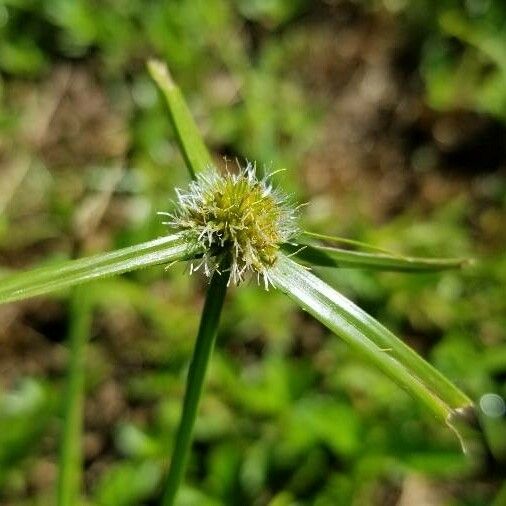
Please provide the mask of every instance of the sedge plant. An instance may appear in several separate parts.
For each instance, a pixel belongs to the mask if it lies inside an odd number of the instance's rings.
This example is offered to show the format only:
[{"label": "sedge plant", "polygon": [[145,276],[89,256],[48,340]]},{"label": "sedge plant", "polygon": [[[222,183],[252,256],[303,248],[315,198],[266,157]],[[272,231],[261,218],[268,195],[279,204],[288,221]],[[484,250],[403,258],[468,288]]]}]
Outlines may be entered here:
[{"label": "sedge plant", "polygon": [[[310,267],[355,268],[411,272],[423,272],[462,268],[468,261],[461,259],[432,259],[407,257],[377,250],[355,241],[325,236],[301,230],[298,221],[300,210],[282,190],[275,188],[269,176],[258,177],[254,165],[248,164],[235,172],[222,174],[216,169],[183,97],[164,64],[151,60],[147,68],[165,97],[174,130],[191,178],[188,188],[178,189],[175,207],[160,211],[171,233],[163,237],[114,251],[14,274],[0,279],[0,303],[12,302],[152,265],[189,262],[189,270],[202,272],[210,279],[195,346],[189,367],[181,417],[160,504],[167,506],[174,504],[191,448],[192,436],[207,369],[217,335],[220,318],[228,286],[252,277],[257,279],[261,287],[280,290],[344,341],[367,362],[381,371],[417,400],[440,421],[455,431],[466,453],[479,447],[480,435],[473,403],[466,394],[380,323],[313,273]],[[69,385],[61,452],[58,506],[70,506],[79,494],[80,459],[79,454],[83,385],[83,355],[90,312],[84,321],[76,321],[71,333],[71,360],[69,366]],[[74,304],[81,304],[86,292],[74,293]],[[358,251],[339,247],[340,243],[360,247]]]}]

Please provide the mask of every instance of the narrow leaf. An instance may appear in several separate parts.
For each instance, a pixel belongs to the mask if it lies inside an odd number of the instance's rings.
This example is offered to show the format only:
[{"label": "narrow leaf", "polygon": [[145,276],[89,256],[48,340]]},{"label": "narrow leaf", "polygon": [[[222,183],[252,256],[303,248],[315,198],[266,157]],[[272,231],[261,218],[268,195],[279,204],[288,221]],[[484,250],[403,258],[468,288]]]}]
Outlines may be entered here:
[{"label": "narrow leaf", "polygon": [[150,60],[147,65],[149,73],[164,94],[169,111],[171,121],[174,128],[179,145],[189,171],[192,178],[195,178],[196,174],[204,170],[212,165],[212,159],[204,143],[201,135],[182,94],[178,86],[174,83],[167,67],[163,62],[155,60]]},{"label": "narrow leaf", "polygon": [[353,349],[377,367],[414,397],[424,403],[440,420],[450,423],[458,410],[472,409],[472,401],[440,373],[397,338],[382,325],[349,300],[311,273],[305,268],[281,254],[270,274],[272,282],[322,323],[348,343]]},{"label": "narrow leaf", "polygon": [[302,244],[284,244],[283,248],[287,253],[292,254],[299,260],[306,264],[315,266],[345,268],[362,268],[387,271],[412,272],[431,272],[452,269],[457,269],[469,264],[471,260],[458,258],[425,258],[400,256],[383,253],[361,252],[326,246]]},{"label": "narrow leaf", "polygon": [[360,241],[338,236],[334,236],[312,232],[311,231],[303,230],[303,235],[307,236],[314,239],[331,242],[337,244],[344,244],[377,252],[391,254],[391,252],[379,247]]},{"label": "narrow leaf", "polygon": [[153,265],[188,259],[189,255],[187,246],[181,234],[175,234],[144,243],[117,250],[113,252],[62,262],[52,265],[10,275],[4,278],[0,278],[0,303],[10,302],[51,292],[96,279],[118,274]]}]

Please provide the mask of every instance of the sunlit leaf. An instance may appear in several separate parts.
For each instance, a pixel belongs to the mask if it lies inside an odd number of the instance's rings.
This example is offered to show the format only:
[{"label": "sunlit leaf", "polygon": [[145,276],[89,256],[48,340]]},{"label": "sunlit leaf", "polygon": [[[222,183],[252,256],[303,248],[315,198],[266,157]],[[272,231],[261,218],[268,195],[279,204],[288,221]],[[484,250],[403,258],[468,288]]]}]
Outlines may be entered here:
[{"label": "sunlit leaf", "polygon": [[378,322],[345,297],[303,267],[284,255],[281,255],[271,272],[271,278],[275,286],[282,290],[312,315],[349,344],[355,351],[377,367],[414,397],[421,401],[442,421],[448,422],[453,420],[455,412],[472,408],[472,401],[446,378]]},{"label": "sunlit leaf", "polygon": [[168,68],[164,63],[151,59],[148,63],[148,71],[163,93],[167,103],[170,118],[175,131],[180,148],[190,174],[194,178],[197,173],[204,170],[212,165],[212,160],[180,90],[171,77]]},{"label": "sunlit leaf", "polygon": [[188,259],[189,255],[187,246],[180,233],[111,252],[64,262],[11,275],[0,279],[0,303],[10,302],[51,292],[96,279],[118,274],[153,265]]}]

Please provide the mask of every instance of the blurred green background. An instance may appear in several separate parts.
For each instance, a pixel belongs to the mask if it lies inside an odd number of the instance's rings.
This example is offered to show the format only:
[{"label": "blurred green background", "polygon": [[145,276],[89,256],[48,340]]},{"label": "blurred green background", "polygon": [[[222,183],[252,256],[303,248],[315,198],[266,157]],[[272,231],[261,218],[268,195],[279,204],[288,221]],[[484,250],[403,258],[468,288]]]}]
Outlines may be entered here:
[{"label": "blurred green background", "polygon": [[[188,181],[163,104],[145,70],[145,60],[153,55],[166,60],[186,96],[219,166],[248,158],[279,172],[278,181],[305,203],[304,226],[315,231],[354,238],[403,253],[476,257],[477,265],[462,272],[414,275],[322,270],[321,274],[414,347],[476,400],[493,454],[506,466],[506,3],[502,0],[172,0],[0,0],[0,273],[41,263],[120,247],[166,234],[155,212],[169,208],[175,187]],[[275,291],[265,292],[253,284],[231,291],[200,412],[187,482],[179,497],[180,506],[249,505],[291,506],[376,505],[421,506],[506,504],[500,476],[487,476],[461,454],[455,437],[388,380],[355,357],[346,346]],[[88,290],[94,306],[93,333],[88,347],[84,447],[85,468],[83,506],[156,505],[161,473],[172,443],[206,281],[177,267],[155,268],[95,283]],[[69,311],[69,293],[0,307],[0,505],[53,505],[69,328],[76,315]]]}]

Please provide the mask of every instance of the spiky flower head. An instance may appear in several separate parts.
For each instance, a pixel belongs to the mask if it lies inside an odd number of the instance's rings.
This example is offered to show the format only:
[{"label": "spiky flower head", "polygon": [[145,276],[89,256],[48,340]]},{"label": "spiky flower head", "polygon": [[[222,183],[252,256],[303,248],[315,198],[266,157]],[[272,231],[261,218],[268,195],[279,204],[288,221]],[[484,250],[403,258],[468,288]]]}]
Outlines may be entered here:
[{"label": "spiky flower head", "polygon": [[163,213],[170,217],[165,223],[178,230],[184,232],[190,248],[196,251],[203,251],[203,257],[195,264],[191,264],[191,272],[202,267],[206,275],[210,276],[218,267],[224,257],[228,257],[231,282],[238,284],[250,273],[256,274],[258,280],[262,279],[267,289],[269,285],[269,269],[276,262],[279,246],[297,233],[297,213],[286,195],[273,187],[268,176],[262,179],[257,179],[253,165],[249,164],[236,174],[228,173],[221,175],[214,168],[200,174],[190,184],[187,190],[176,189],[177,199],[176,208],[173,213]]}]

